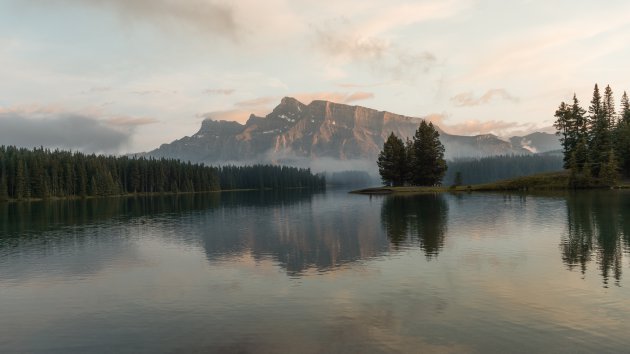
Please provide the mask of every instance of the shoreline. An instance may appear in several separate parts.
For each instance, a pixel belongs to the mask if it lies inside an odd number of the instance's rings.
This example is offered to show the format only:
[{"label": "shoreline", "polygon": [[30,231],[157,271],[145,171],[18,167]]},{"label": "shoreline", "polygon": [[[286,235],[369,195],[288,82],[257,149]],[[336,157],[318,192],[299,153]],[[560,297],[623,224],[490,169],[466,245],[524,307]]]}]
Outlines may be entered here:
[{"label": "shoreline", "polygon": [[450,186],[414,186],[392,187],[385,186],[368,188],[350,191],[349,193],[367,195],[399,195],[439,193],[484,192],[522,192],[545,191],[565,191],[588,190],[625,189],[630,189],[630,181],[624,181],[614,186],[601,186],[596,185],[584,188],[570,188],[569,183],[569,171],[561,171],[534,175],[502,180],[490,183],[472,185]]},{"label": "shoreline", "polygon": [[33,202],[50,201],[81,200],[106,199],[109,198],[125,198],[146,197],[169,196],[189,195],[200,194],[213,194],[227,192],[241,192],[264,191],[293,190],[303,190],[309,188],[303,187],[290,187],[292,188],[272,189],[274,188],[252,189],[231,189],[211,191],[187,192],[155,192],[133,193],[122,194],[102,196],[74,196],[60,197],[38,198],[14,199],[0,200],[0,204],[5,203],[16,203]]}]

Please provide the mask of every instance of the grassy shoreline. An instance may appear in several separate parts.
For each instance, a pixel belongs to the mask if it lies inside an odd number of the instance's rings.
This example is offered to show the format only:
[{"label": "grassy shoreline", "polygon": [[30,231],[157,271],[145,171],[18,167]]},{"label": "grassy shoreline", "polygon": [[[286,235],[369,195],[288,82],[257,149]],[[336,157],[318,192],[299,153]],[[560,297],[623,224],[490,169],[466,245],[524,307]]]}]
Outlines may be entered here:
[{"label": "grassy shoreline", "polygon": [[[471,185],[465,185],[453,187],[439,186],[415,186],[393,187],[376,187],[350,191],[349,193],[370,195],[411,194],[437,193],[452,192],[460,192],[491,191],[495,192],[500,191],[557,191],[572,190],[569,186],[569,171],[560,171],[533,175],[508,179],[490,183]],[[620,184],[611,188],[613,189],[630,189],[630,183],[626,181]],[[592,187],[587,189],[611,189],[610,187]]]}]

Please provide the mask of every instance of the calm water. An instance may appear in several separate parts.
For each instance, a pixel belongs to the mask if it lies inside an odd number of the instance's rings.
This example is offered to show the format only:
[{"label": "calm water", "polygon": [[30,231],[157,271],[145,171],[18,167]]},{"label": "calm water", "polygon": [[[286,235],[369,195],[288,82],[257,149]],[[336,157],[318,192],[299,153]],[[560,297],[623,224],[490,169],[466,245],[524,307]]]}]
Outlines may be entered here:
[{"label": "calm water", "polygon": [[630,192],[587,192],[569,195],[514,195],[486,194],[372,198],[332,191],[324,194],[296,193],[242,193],[135,199],[112,199],[0,205],[0,352],[232,352],[236,353],[505,352],[629,352],[630,343]]}]

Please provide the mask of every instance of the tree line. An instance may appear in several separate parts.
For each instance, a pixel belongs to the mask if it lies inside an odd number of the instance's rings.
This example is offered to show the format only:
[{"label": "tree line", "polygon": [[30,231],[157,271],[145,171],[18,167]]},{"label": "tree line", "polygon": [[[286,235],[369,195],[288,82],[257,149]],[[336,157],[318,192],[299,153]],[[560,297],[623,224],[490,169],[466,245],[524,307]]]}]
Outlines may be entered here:
[{"label": "tree line", "polygon": [[229,189],[324,188],[325,177],[311,174],[310,170],[291,167],[259,165],[238,167],[234,166],[214,167],[171,159],[163,159],[108,156],[47,149],[43,148],[28,149],[9,146],[0,146],[0,200],[14,199],[25,200],[34,198],[67,197],[88,197],[122,195],[140,193],[186,193],[216,191]]},{"label": "tree line", "polygon": [[613,92],[609,85],[605,88],[603,97],[596,83],[588,110],[582,108],[575,93],[571,103],[561,102],[554,115],[556,119],[554,124],[563,147],[564,159],[564,167],[571,171],[570,183],[573,187],[606,186],[616,185],[620,172],[626,177],[630,177],[630,104],[627,93],[623,93],[621,100],[620,113],[616,112]]},{"label": "tree line", "polygon": [[259,165],[248,166],[223,166],[216,169],[219,176],[221,189],[225,190],[244,189],[277,189],[296,188],[319,189],[325,188],[326,180],[324,174],[313,174],[310,169],[285,166],[267,165]]},{"label": "tree line", "polygon": [[384,144],[383,149],[380,153],[377,162],[383,183],[389,186],[413,185],[430,186],[440,184],[447,169],[446,161],[444,159],[444,147],[439,139],[439,134],[432,124],[422,121],[412,139],[408,139],[404,142],[392,132]]},{"label": "tree line", "polygon": [[468,185],[494,182],[499,180],[547,172],[561,171],[563,168],[563,158],[558,154],[533,154],[531,155],[506,155],[477,158],[456,159],[447,162],[448,168],[444,180],[444,184],[449,185]]}]

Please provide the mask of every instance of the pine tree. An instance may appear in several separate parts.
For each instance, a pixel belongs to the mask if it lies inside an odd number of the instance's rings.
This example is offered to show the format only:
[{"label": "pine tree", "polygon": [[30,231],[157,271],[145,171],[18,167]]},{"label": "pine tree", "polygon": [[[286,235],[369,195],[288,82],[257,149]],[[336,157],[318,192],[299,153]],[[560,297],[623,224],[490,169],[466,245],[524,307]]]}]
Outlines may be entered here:
[{"label": "pine tree", "polygon": [[565,168],[568,168],[569,162],[568,160],[575,148],[576,143],[575,128],[576,124],[573,120],[572,109],[564,102],[561,103],[554,115],[558,119],[554,122],[554,126],[557,130],[556,135],[560,135],[560,141],[563,148]]},{"label": "pine tree", "polygon": [[392,132],[384,144],[383,149],[379,155],[377,163],[383,183],[387,185],[400,186],[404,184],[407,173],[407,160],[404,142]]},{"label": "pine tree", "polygon": [[88,188],[88,192],[89,196],[97,196],[99,191],[98,190],[98,185],[95,176],[92,176],[89,183]]},{"label": "pine tree", "polygon": [[4,171],[0,171],[1,172],[0,181],[0,202],[3,202],[8,200],[9,199],[8,186],[8,179],[5,172]]},{"label": "pine tree", "polygon": [[415,155],[413,145],[413,140],[407,137],[405,143],[406,165],[406,173],[404,177],[405,183],[411,183],[413,170],[411,166],[414,160]]},{"label": "pine tree", "polygon": [[630,124],[630,102],[627,93],[624,91],[621,101],[621,105],[620,120],[623,122]]},{"label": "pine tree", "polygon": [[582,138],[578,143],[574,152],[576,166],[578,167],[578,171],[582,171],[584,166],[590,163],[588,145],[586,138]]},{"label": "pine tree", "polygon": [[411,175],[411,183],[415,185],[430,186],[440,184],[444,176],[447,169],[446,161],[444,159],[444,147],[439,139],[439,134],[432,123],[427,123],[423,120],[413,138],[413,158],[410,165]]},{"label": "pine tree", "polygon": [[608,155],[609,159],[606,163],[602,164],[600,175],[600,179],[602,184],[606,186],[610,186],[611,187],[616,185],[618,181],[619,176],[618,171],[618,164],[617,160],[615,156],[614,150],[611,150]]},{"label": "pine tree", "polygon": [[573,99],[573,103],[571,107],[571,118],[574,125],[573,128],[573,136],[575,139],[575,146],[582,138],[587,139],[588,137],[588,121],[586,115],[586,110],[581,107],[578,98],[574,92]]},{"label": "pine tree", "polygon": [[589,114],[588,119],[589,129],[593,129],[596,123],[603,114],[602,101],[598,86],[596,83],[594,87],[593,95],[588,111]]},{"label": "pine tree", "polygon": [[602,105],[603,114],[607,122],[607,126],[610,128],[614,127],[616,123],[616,116],[614,99],[612,90],[609,85],[607,85],[604,92],[604,96],[603,100]]},{"label": "pine tree", "polygon": [[608,120],[607,113],[604,108],[597,84],[596,83],[594,90],[593,96],[589,110],[589,123],[590,133],[589,150],[591,154],[592,171],[595,177],[599,177],[601,166],[606,163],[609,159],[608,155],[612,147],[612,134]]},{"label": "pine tree", "polygon": [[463,184],[463,180],[462,173],[459,171],[457,171],[455,175],[454,185],[457,186],[461,186]]},{"label": "pine tree", "polygon": [[630,177],[630,120],[622,120],[616,128],[615,133],[615,149],[617,153],[616,155],[619,159],[619,163],[622,174],[626,177]]},{"label": "pine tree", "polygon": [[14,198],[20,200],[26,198],[26,191],[27,187],[24,163],[22,160],[18,159],[17,164],[15,178],[15,185]]}]

